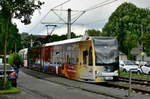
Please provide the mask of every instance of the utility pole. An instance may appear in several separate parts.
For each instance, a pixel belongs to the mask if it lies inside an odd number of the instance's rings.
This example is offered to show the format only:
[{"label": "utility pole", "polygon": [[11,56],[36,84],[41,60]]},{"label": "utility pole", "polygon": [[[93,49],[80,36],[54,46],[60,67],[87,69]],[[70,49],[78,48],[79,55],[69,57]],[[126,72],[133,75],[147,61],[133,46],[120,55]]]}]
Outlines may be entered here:
[{"label": "utility pole", "polygon": [[49,34],[48,30],[48,26],[50,25],[45,25],[47,29],[47,36]]},{"label": "utility pole", "polygon": [[33,47],[33,40],[31,39],[30,43],[30,47]]},{"label": "utility pole", "polygon": [[68,39],[71,39],[71,9],[69,7],[68,12],[68,16],[67,29]]}]

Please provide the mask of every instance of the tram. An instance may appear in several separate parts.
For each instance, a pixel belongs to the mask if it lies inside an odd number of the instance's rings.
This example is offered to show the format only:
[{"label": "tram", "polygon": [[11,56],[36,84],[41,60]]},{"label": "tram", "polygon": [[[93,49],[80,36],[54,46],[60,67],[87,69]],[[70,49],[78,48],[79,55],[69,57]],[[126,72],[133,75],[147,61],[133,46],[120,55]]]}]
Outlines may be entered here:
[{"label": "tram", "polygon": [[88,82],[105,82],[107,81],[116,79],[118,76],[119,62],[119,58],[118,43],[116,39],[111,37],[82,37],[78,38],[70,39],[67,40],[49,43],[44,44],[41,46],[39,46],[28,49],[28,64],[29,68],[37,70],[41,70],[45,72],[51,73],[64,76],[70,79]]}]

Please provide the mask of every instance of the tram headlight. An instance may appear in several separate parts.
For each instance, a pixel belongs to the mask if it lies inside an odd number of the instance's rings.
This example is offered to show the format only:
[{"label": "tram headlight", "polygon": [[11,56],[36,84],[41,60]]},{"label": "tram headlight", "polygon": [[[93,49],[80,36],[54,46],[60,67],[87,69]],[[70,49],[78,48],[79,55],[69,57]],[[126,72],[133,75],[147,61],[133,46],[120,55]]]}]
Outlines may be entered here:
[{"label": "tram headlight", "polygon": [[96,76],[98,73],[97,69],[95,72]]},{"label": "tram headlight", "polygon": [[101,71],[95,70],[95,74],[96,76],[100,76],[101,75],[100,72]]}]

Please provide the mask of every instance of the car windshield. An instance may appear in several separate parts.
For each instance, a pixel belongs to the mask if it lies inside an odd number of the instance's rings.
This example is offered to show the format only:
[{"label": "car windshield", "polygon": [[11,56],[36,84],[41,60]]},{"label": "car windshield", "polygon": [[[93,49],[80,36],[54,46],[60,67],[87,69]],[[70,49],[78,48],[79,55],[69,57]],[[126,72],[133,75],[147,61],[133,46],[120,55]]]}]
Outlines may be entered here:
[{"label": "car windshield", "polygon": [[[12,69],[11,65],[6,65],[6,70],[12,70]],[[0,64],[0,71],[4,70],[4,65],[2,64]]]},{"label": "car windshield", "polygon": [[96,59],[96,65],[103,64],[110,64],[119,62],[118,55],[119,57],[118,44],[118,43],[116,39],[114,38],[96,38],[92,41],[94,42],[94,46]]},{"label": "car windshield", "polygon": [[132,61],[126,60],[128,61],[124,61],[125,65],[135,65]]}]

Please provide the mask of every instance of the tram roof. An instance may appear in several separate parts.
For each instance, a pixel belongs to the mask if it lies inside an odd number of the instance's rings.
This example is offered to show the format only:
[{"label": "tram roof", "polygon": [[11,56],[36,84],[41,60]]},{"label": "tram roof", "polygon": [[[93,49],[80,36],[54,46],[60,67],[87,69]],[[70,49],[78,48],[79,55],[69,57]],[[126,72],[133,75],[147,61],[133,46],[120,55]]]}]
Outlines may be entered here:
[{"label": "tram roof", "polygon": [[89,37],[81,37],[79,38],[75,38],[61,41],[49,43],[46,43],[45,46],[52,46],[57,45],[66,44],[78,42],[82,41],[89,40]]}]

